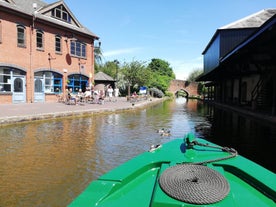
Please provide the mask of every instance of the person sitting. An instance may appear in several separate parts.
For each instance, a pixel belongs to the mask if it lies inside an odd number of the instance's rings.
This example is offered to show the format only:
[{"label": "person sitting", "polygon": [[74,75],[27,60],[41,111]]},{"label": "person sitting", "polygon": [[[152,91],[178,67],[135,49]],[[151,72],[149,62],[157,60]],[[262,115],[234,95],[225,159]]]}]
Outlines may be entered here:
[{"label": "person sitting", "polygon": [[80,103],[84,102],[84,94],[80,88],[77,95],[77,101]]},{"label": "person sitting", "polygon": [[72,104],[76,105],[76,99],[73,95],[72,92],[72,88],[68,89],[70,90],[66,89],[66,104],[71,105]]},{"label": "person sitting", "polygon": [[86,88],[86,91],[84,93],[84,97],[86,102],[92,102],[92,97],[91,93],[90,88]]},{"label": "person sitting", "polygon": [[93,101],[94,103],[98,103],[99,101],[99,93],[96,89],[96,91],[94,91],[93,96]]},{"label": "person sitting", "polygon": [[99,95],[99,99],[98,103],[100,104],[104,104],[105,92],[102,90],[101,89]]},{"label": "person sitting", "polygon": [[138,96],[136,92],[134,90],[134,92],[131,97],[132,102],[136,102],[138,98]]}]

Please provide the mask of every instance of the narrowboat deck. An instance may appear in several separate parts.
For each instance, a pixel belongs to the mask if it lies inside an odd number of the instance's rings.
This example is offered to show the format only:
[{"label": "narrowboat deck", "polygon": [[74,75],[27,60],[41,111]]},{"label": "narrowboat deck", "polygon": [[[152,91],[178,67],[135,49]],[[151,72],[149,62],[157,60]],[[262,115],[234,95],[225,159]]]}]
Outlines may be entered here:
[{"label": "narrowboat deck", "polygon": [[145,152],[112,170],[91,183],[68,207],[115,206],[150,207],[209,206],[234,206],[238,207],[247,206],[275,206],[276,196],[276,177],[274,173],[251,161],[237,154],[234,149],[224,148],[220,147],[202,139],[194,139],[193,135],[189,134],[183,139],[176,139],[162,145],[153,146],[150,151]]}]

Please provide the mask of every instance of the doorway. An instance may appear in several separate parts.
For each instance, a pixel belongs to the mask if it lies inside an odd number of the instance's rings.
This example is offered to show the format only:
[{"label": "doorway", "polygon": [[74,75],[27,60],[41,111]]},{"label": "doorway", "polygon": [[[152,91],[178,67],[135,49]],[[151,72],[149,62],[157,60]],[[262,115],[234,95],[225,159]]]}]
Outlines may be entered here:
[{"label": "doorway", "polygon": [[26,101],[26,88],[25,84],[26,84],[25,76],[14,76],[12,79],[12,85],[13,89],[12,90],[13,94],[12,97],[13,103],[25,103]]}]

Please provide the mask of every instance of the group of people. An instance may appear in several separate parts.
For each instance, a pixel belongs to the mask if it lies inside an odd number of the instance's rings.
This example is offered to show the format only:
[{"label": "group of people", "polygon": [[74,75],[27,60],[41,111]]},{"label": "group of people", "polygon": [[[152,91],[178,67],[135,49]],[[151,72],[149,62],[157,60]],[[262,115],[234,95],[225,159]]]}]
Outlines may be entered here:
[{"label": "group of people", "polygon": [[[109,86],[107,90],[107,95],[109,99],[109,101],[117,101],[117,99],[119,95],[119,90],[116,86],[114,90],[112,87],[113,86]],[[114,94],[114,98],[113,100],[113,96]]]},{"label": "group of people", "polygon": [[92,91],[88,86],[85,91],[84,93],[82,90],[83,89],[79,89],[77,94],[73,93],[72,88],[68,89],[66,89],[65,103],[70,105],[71,104],[75,104],[73,105],[84,103],[89,103],[104,104],[105,97],[108,97],[108,101],[117,101],[117,97],[119,96],[119,90],[117,87],[114,89],[109,85],[107,89],[105,91],[103,90],[94,90],[92,87]]}]

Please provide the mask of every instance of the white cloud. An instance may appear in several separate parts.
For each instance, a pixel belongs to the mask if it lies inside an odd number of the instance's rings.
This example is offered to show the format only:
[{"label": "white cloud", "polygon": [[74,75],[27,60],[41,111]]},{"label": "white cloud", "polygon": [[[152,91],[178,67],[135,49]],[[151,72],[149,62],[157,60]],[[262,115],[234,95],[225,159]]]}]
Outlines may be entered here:
[{"label": "white cloud", "polygon": [[185,80],[187,79],[191,72],[192,72],[196,69],[201,68],[203,69],[203,58],[202,56],[189,60],[174,60],[168,61],[173,69],[174,72],[176,76],[176,79]]},{"label": "white cloud", "polygon": [[135,53],[136,52],[142,49],[138,47],[134,47],[136,48],[129,48],[114,50],[108,51],[103,53],[103,56],[106,57],[110,57],[122,55]]}]

